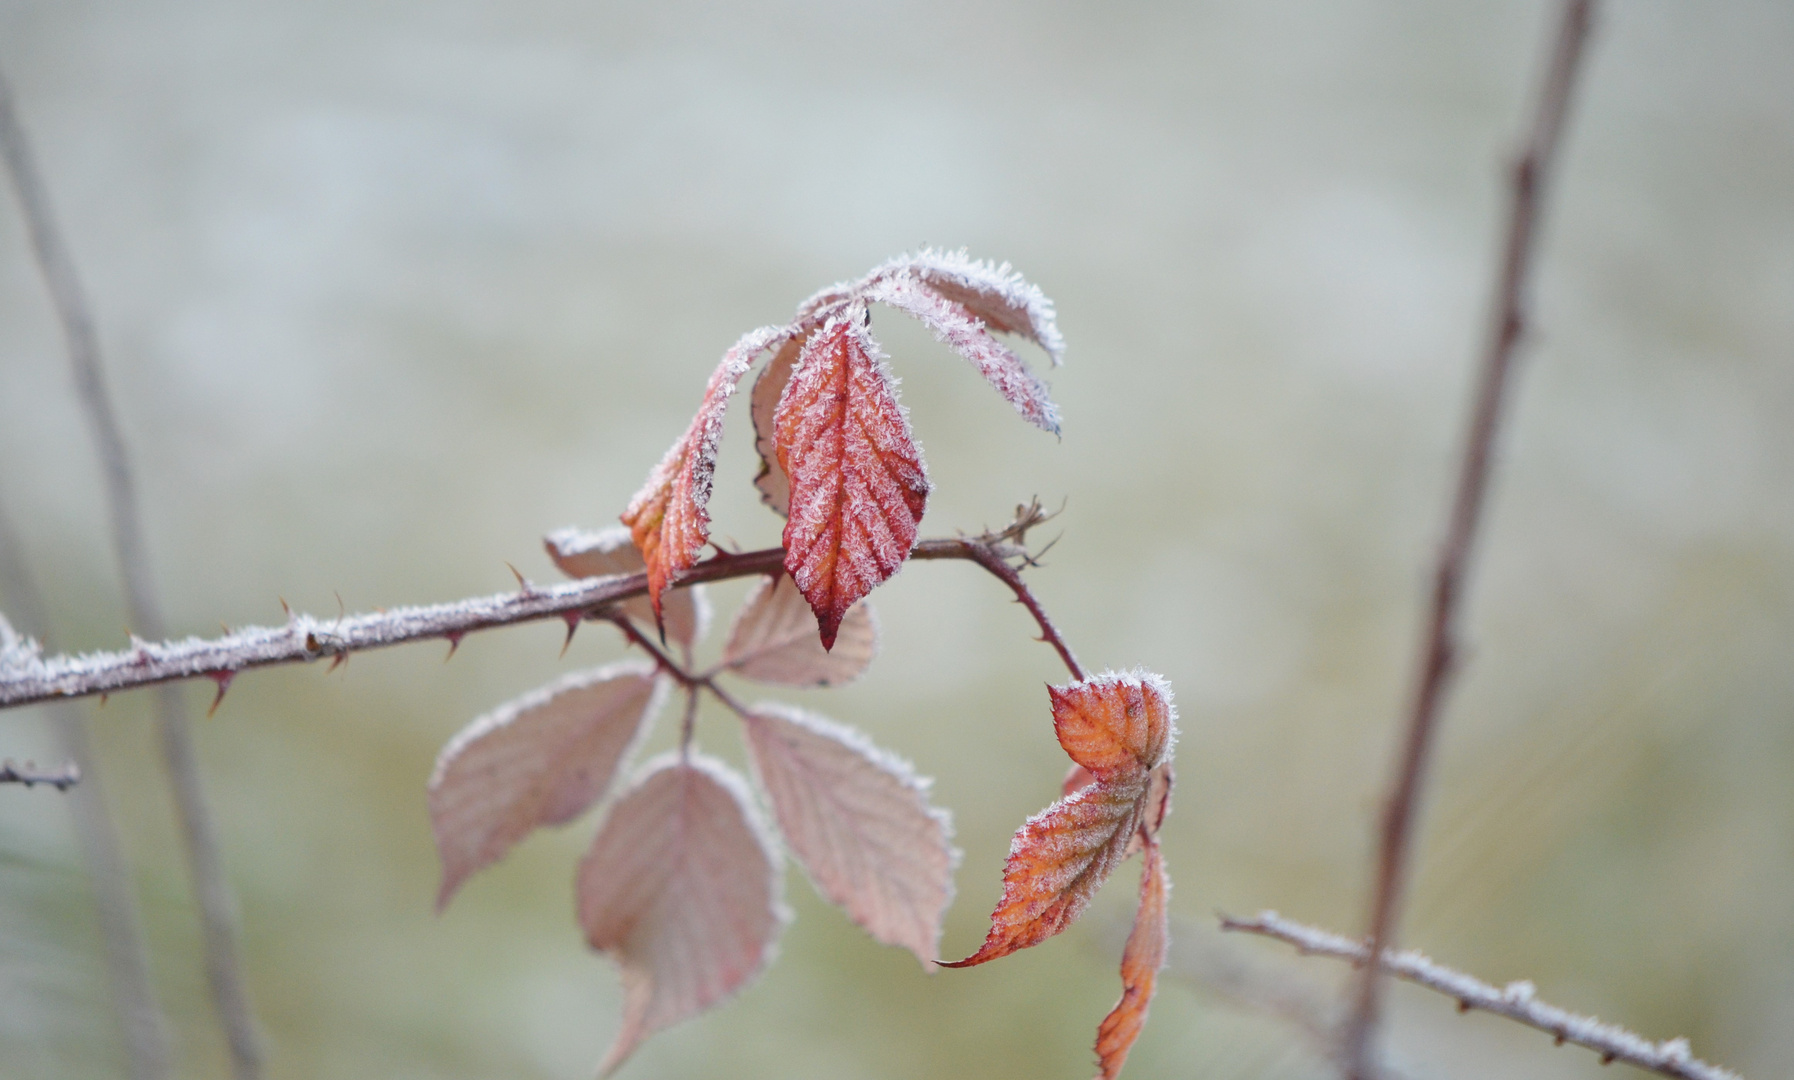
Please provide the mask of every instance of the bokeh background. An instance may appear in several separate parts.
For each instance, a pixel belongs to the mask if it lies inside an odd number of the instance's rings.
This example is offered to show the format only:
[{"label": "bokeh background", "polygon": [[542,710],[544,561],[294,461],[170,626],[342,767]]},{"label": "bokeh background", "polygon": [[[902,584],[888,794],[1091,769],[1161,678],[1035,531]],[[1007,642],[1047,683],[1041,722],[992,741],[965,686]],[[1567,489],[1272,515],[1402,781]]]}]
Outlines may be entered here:
[{"label": "bokeh background", "polygon": [[[1030,495],[1066,509],[1036,586],[1088,663],[1163,672],[1181,704],[1178,810],[1166,835],[1185,954],[1224,947],[1287,991],[1326,991],[1344,972],[1265,942],[1216,939],[1211,912],[1269,908],[1355,933],[1363,923],[1374,818],[1404,701],[1498,239],[1502,162],[1521,125],[1552,17],[1544,3],[565,3],[0,0],[0,50],[90,292],[145,497],[154,566],[179,632],[279,620],[279,597],[317,614],[502,591],[515,565],[544,581],[543,531],[609,523],[686,421],[721,350],[820,287],[927,242],[1012,261],[1057,300],[1070,351],[1051,381],[1066,418],[1062,442],[1029,428],[964,364],[895,316],[878,317],[936,482],[924,534],[995,526]],[[1495,982],[1530,977],[1544,995],[1766,1078],[1794,1065],[1794,6],[1631,0],[1606,6],[1569,131],[1536,278],[1536,312],[1469,601],[1470,665],[1452,698],[1431,781],[1404,940]],[[618,982],[573,924],[570,878],[594,821],[535,838],[472,883],[440,919],[423,787],[439,746],[474,715],[559,673],[621,655],[613,634],[589,628],[560,660],[558,623],[470,637],[451,664],[433,644],[243,677],[200,736],[273,1077],[588,1077],[618,1025]],[[795,921],[768,976],[726,1007],[650,1041],[623,1076],[1082,1078],[1095,1025],[1119,992],[1114,964],[1135,885],[1128,867],[1074,932],[1008,962],[935,976],[865,938],[790,872]],[[966,853],[944,949],[962,955],[979,941],[1012,830],[1053,796],[1063,769],[1041,683],[1062,677],[999,586],[965,565],[914,565],[876,594],[885,651],[860,685],[784,698],[856,724],[934,777]],[[126,626],[97,476],[52,316],[10,198],[0,213],[0,490],[69,647],[120,647]],[[64,803],[54,792],[0,789],[0,1076],[58,1078],[121,1075],[88,892]],[[183,1077],[224,1075],[182,862],[142,693],[88,709],[137,884]],[[1215,992],[1199,965],[1166,981],[1129,1076],[1308,1077],[1328,1071],[1306,1034]],[[1417,991],[1397,991],[1389,1052],[1411,1077],[1603,1076],[1594,1056]],[[735,416],[718,476],[717,535],[750,547],[776,542],[778,522],[756,503],[745,425]],[[39,713],[4,716],[0,755],[52,759]],[[700,741],[739,761],[731,719],[706,712]],[[725,618],[745,586],[712,592]]]}]

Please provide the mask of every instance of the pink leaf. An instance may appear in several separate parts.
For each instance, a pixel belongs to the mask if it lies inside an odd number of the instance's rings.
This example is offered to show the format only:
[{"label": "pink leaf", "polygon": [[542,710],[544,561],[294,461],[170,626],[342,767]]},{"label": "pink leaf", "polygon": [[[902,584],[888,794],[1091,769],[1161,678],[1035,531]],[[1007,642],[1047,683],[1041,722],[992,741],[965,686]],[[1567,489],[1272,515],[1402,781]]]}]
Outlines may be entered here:
[{"label": "pink leaf", "polygon": [[1029,423],[1056,434],[1060,431],[1058,411],[1043,383],[1020,357],[993,336],[969,308],[908,275],[897,275],[868,285],[866,298],[891,305],[925,324],[939,340],[971,362]]},{"label": "pink leaf", "polygon": [[[645,564],[627,528],[615,527],[595,533],[568,526],[544,537],[545,549],[558,568],[569,577],[576,578],[635,573],[645,569]],[[668,638],[689,648],[703,638],[711,613],[701,584],[671,590],[663,599],[664,628]],[[624,602],[619,608],[623,613],[649,627],[656,625],[650,598],[642,596]]]},{"label": "pink leaf", "polygon": [[642,554],[649,575],[650,597],[657,612],[672,577],[693,565],[708,538],[709,519],[706,507],[711,492],[715,461],[728,399],[756,357],[785,338],[789,332],[783,327],[764,327],[746,334],[726,352],[710,380],[697,413],[686,431],[652,471],[621,517]]},{"label": "pink leaf", "polygon": [[865,329],[865,307],[854,305],[807,339],[774,416],[779,460],[791,481],[790,517],[784,530],[785,566],[817,615],[822,643],[830,649],[847,610],[900,568],[913,546],[929,488],[920,454],[877,345]]},{"label": "pink leaf", "polygon": [[906,763],[881,750],[856,731],[792,708],[762,703],[745,716],[748,745],[785,839],[819,890],[880,942],[909,948],[927,965],[937,956],[941,922],[952,895],[952,876],[958,854],[951,844],[947,814],[928,805],[926,784]]},{"label": "pink leaf", "polygon": [[501,858],[517,841],[537,827],[570,822],[605,794],[620,764],[666,696],[666,686],[648,665],[626,662],[564,678],[506,704],[474,721],[443,749],[428,787],[429,812],[444,871],[437,905],[440,911],[469,875]]},{"label": "pink leaf", "polygon": [[877,649],[877,627],[867,601],[854,605],[842,621],[833,650],[822,649],[815,617],[808,604],[788,574],[774,580],[765,580],[751,593],[736,618],[722,658],[723,666],[749,678],[768,683],[805,687],[840,685],[857,679],[869,665]]},{"label": "pink leaf", "polygon": [[789,516],[790,483],[776,451],[774,418],[779,401],[788,382],[803,343],[803,338],[794,336],[783,343],[756,379],[751,396],[751,414],[756,435],[756,450],[761,460],[761,466],[754,482],[765,504],[781,516]]},{"label": "pink leaf", "polygon": [[971,259],[966,252],[925,249],[913,255],[900,256],[872,271],[869,281],[907,275],[917,279],[933,291],[961,306],[995,331],[1015,334],[1030,340],[1046,351],[1056,366],[1061,360],[1065,345],[1056,325],[1054,306],[1044,293],[1005,263],[1000,265]]},{"label": "pink leaf", "polygon": [[754,979],[765,966],[788,914],[779,900],[780,870],[775,849],[757,821],[743,779],[720,762],[694,753],[688,761],[670,754],[649,763],[631,789],[615,803],[579,868],[576,889],[579,919],[591,947],[609,953],[621,969],[626,1001],[622,1026],[600,1070],[611,1073],[648,1035],[707,1010]]}]

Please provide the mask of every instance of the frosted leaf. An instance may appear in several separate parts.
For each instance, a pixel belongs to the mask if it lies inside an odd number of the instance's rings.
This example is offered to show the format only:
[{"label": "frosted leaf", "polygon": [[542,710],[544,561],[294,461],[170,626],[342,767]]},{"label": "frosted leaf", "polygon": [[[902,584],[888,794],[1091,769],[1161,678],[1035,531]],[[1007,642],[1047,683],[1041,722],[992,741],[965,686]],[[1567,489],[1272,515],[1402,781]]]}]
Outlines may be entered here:
[{"label": "frosted leaf", "polygon": [[1012,350],[992,336],[984,324],[965,305],[934,290],[909,275],[897,275],[871,284],[865,293],[868,299],[888,304],[921,321],[942,342],[969,361],[1029,422],[1056,435],[1059,431],[1059,414],[1045,385]]},{"label": "frosted leaf", "polygon": [[1061,687],[1050,687],[1056,735],[1070,757],[1100,781],[1124,775],[1145,774],[1170,756],[1175,730],[1175,712],[1169,687],[1159,677],[1142,672],[1128,673],[1105,672],[1086,680]]},{"label": "frosted leaf", "polygon": [[719,761],[694,753],[687,761],[672,753],[649,763],[631,789],[616,801],[580,866],[576,884],[578,915],[589,945],[610,955],[621,969],[625,1000],[622,1026],[600,1069],[609,1074],[650,1034],[709,1009],[756,978],[770,959],[780,930],[789,917],[779,898],[780,867],[776,850],[756,817],[743,779]]},{"label": "frosted leaf", "polygon": [[758,355],[784,340],[790,331],[782,327],[762,327],[743,336],[724,356],[707,385],[702,402],[689,427],[650,474],[621,517],[642,554],[649,575],[650,597],[657,610],[671,577],[694,564],[708,538],[709,520],[706,506],[711,493],[716,454],[723,428],[723,419],[729,397]]},{"label": "frosted leaf", "polygon": [[746,677],[767,683],[804,687],[841,685],[856,679],[867,669],[877,650],[877,626],[867,601],[854,605],[843,619],[832,651],[822,649],[815,616],[789,575],[781,575],[775,580],[765,580],[750,594],[734,621],[722,660],[724,666]]},{"label": "frosted leaf", "polygon": [[[639,572],[646,566],[627,528],[613,527],[596,533],[568,526],[544,537],[544,547],[557,568],[572,579]],[[670,590],[662,601],[662,616],[667,637],[689,648],[704,637],[709,621],[710,608],[702,585],[690,585]],[[648,627],[656,625],[651,600],[643,596],[624,601],[618,610]]]},{"label": "frosted leaf", "polygon": [[1007,263],[999,264],[971,259],[963,249],[958,251],[925,249],[912,255],[899,256],[873,271],[868,280],[875,281],[910,275],[948,300],[960,305],[995,331],[1017,334],[1035,343],[1047,352],[1056,366],[1062,358],[1065,343],[1057,327],[1053,302]]},{"label": "frosted leaf", "polygon": [[1139,904],[1132,929],[1127,940],[1121,964],[1123,996],[1099,1026],[1095,1048],[1100,1065],[1097,1080],[1115,1080],[1145,1024],[1156,986],[1157,975],[1166,962],[1169,941],[1168,906],[1169,885],[1158,844],[1148,847],[1142,870]]},{"label": "frosted leaf", "polygon": [[573,674],[507,703],[474,721],[443,748],[428,786],[429,815],[444,870],[437,903],[440,911],[468,876],[501,858],[515,843],[537,827],[563,824],[578,816],[604,795],[622,762],[664,700],[667,684],[655,678],[653,666],[629,661],[588,672]]},{"label": "frosted leaf", "polygon": [[756,380],[751,396],[751,414],[756,435],[756,450],[761,460],[761,466],[754,482],[766,505],[782,516],[788,516],[790,496],[790,482],[779,460],[775,442],[774,416],[781,396],[788,383],[803,342],[801,338],[793,337],[782,344]]},{"label": "frosted leaf", "polygon": [[929,487],[921,456],[878,347],[865,328],[865,308],[856,306],[808,337],[774,416],[778,456],[791,482],[790,513],[784,532],[785,566],[817,616],[823,646],[830,648],[847,610],[900,568],[913,546]]},{"label": "frosted leaf", "polygon": [[859,732],[816,716],[783,706],[760,704],[745,717],[747,739],[756,770],[787,843],[819,891],[880,942],[909,948],[927,966],[937,957],[941,922],[952,897],[952,874],[957,861],[947,814],[928,805],[927,785],[907,763],[876,747]]}]

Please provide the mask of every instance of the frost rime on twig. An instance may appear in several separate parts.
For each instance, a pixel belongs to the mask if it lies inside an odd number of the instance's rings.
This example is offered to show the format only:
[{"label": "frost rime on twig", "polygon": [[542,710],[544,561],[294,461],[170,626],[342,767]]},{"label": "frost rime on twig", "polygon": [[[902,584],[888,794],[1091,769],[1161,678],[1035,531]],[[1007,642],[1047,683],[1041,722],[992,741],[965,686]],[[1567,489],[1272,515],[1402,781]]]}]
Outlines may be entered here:
[{"label": "frost rime on twig", "polygon": [[[1743,1080],[1738,1073],[1693,1057],[1688,1040],[1680,1037],[1656,1043],[1623,1027],[1569,1011],[1537,1000],[1532,982],[1517,981],[1500,988],[1437,963],[1416,950],[1383,951],[1381,971],[1454,998],[1462,1011],[1478,1010],[1499,1015],[1553,1035],[1559,1043],[1570,1042],[1602,1054],[1603,1063],[1620,1061],[1679,1080]],[[1221,918],[1221,929],[1255,934],[1280,940],[1307,954],[1327,956],[1362,965],[1370,954],[1366,945],[1334,933],[1282,918],[1276,912],[1266,911],[1251,919]]]}]

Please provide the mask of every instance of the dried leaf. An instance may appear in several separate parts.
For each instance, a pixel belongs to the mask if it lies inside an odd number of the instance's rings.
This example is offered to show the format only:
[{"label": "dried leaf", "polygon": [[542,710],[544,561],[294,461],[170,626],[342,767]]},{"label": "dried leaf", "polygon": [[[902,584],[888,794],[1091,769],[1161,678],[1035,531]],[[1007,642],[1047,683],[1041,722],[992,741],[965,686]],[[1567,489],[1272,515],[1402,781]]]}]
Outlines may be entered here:
[{"label": "dried leaf", "polygon": [[1144,773],[1135,782],[1091,783],[1029,819],[1014,837],[1004,871],[1004,888],[985,941],[973,956],[943,966],[959,968],[980,964],[1039,943],[1061,932],[1075,920],[1122,858],[1140,822],[1145,783]]},{"label": "dried leaf", "polygon": [[841,685],[858,678],[866,670],[877,650],[877,628],[868,602],[856,603],[841,623],[833,650],[823,650],[814,614],[788,574],[764,581],[748,596],[733,625],[722,659],[724,666],[748,678],[775,684],[805,687]]},{"label": "dried leaf", "polygon": [[658,613],[661,599],[673,575],[692,566],[708,539],[709,523],[707,507],[727,401],[758,354],[783,341],[789,332],[783,327],[764,327],[744,335],[725,355],[709,381],[701,404],[689,427],[652,471],[642,489],[633,497],[621,520],[630,530],[649,573],[650,599]]},{"label": "dried leaf", "polygon": [[907,764],[875,746],[860,733],[809,713],[764,703],[745,716],[748,746],[784,837],[818,889],[878,941],[909,948],[927,965],[937,956],[941,922],[952,897],[952,877],[958,854],[951,844],[948,815],[928,805],[926,784]]},{"label": "dried leaf", "polygon": [[579,918],[590,946],[610,954],[621,969],[625,994],[624,1021],[600,1072],[611,1073],[648,1035],[712,1007],[756,977],[768,960],[787,914],[777,895],[781,876],[776,851],[756,819],[744,780],[722,763],[695,753],[688,761],[671,754],[648,764],[632,788],[615,803],[579,868],[576,890]]},{"label": "dried leaf", "polygon": [[1059,415],[1046,387],[1021,358],[990,334],[985,324],[964,305],[941,294],[907,274],[871,284],[866,298],[886,303],[921,321],[940,340],[973,364],[1027,421],[1057,435],[1060,429]]},{"label": "dried leaf", "polygon": [[756,435],[756,450],[761,460],[761,467],[753,482],[761,494],[763,503],[782,516],[789,516],[790,482],[779,460],[775,444],[775,413],[781,396],[789,380],[803,343],[803,337],[792,337],[784,342],[756,379],[750,400],[751,414]]},{"label": "dried leaf", "polygon": [[1099,1026],[1095,1049],[1101,1067],[1096,1080],[1116,1080],[1131,1049],[1145,1024],[1158,973],[1166,961],[1169,939],[1167,902],[1169,887],[1158,843],[1148,845],[1142,870],[1139,907],[1121,959],[1122,997]]},{"label": "dried leaf", "polygon": [[1155,675],[1107,673],[1062,687],[1050,687],[1056,735],[1069,756],[1103,782],[1125,776],[1142,776],[1169,756],[1176,717],[1168,686]]},{"label": "dried leaf", "polygon": [[[634,573],[644,569],[645,564],[627,528],[614,527],[595,533],[568,526],[544,537],[545,549],[558,568],[569,577],[575,578]],[[666,637],[689,648],[703,637],[709,623],[710,609],[701,584],[672,589],[663,599],[662,613]],[[656,624],[651,600],[643,595],[624,602],[619,608],[624,614],[650,627]]]},{"label": "dried leaf", "polygon": [[880,352],[864,326],[865,308],[855,305],[808,338],[774,416],[779,461],[791,480],[790,518],[784,531],[785,566],[816,614],[824,649],[833,645],[841,621],[852,605],[897,571],[912,549],[929,488],[920,454]]},{"label": "dried leaf", "polygon": [[429,813],[444,872],[437,903],[440,911],[470,875],[502,857],[517,841],[539,826],[564,824],[581,814],[605,794],[619,765],[664,700],[667,687],[650,665],[627,662],[568,676],[506,704],[474,721],[444,747],[428,785]]},{"label": "dried leaf", "polygon": [[1054,306],[1039,288],[1028,282],[1006,262],[1000,265],[971,259],[966,252],[925,249],[915,254],[900,256],[872,272],[872,281],[899,276],[912,276],[948,300],[960,305],[995,331],[1020,335],[1045,349],[1056,366],[1062,358],[1065,345],[1056,325]]}]

